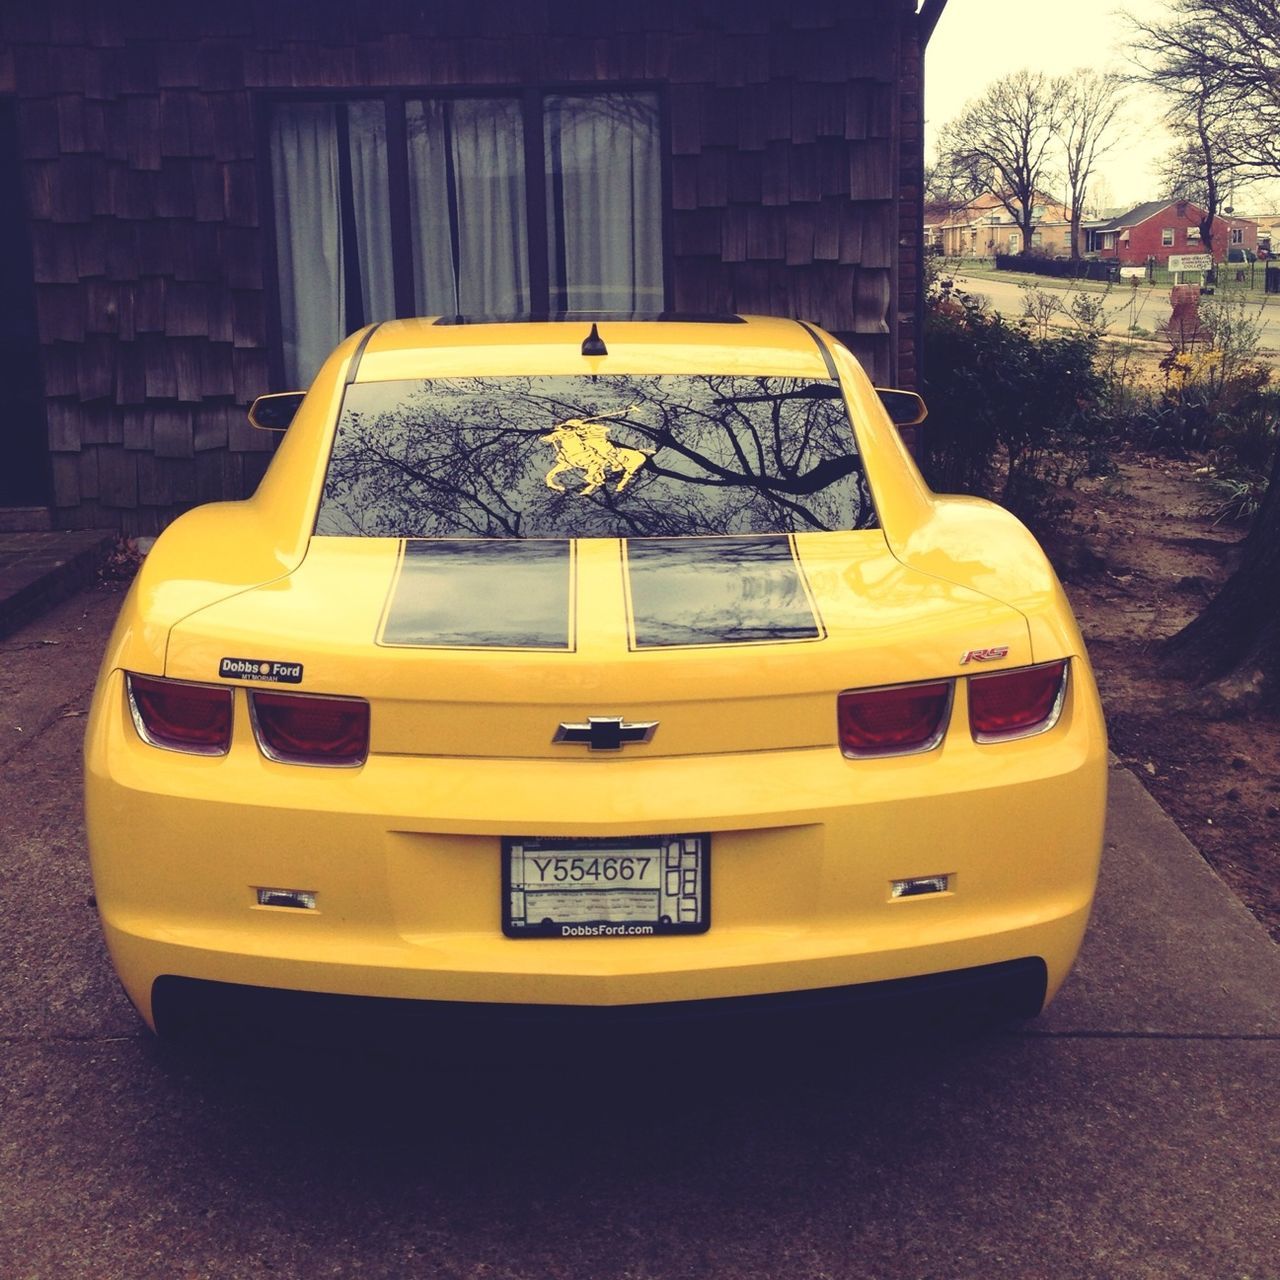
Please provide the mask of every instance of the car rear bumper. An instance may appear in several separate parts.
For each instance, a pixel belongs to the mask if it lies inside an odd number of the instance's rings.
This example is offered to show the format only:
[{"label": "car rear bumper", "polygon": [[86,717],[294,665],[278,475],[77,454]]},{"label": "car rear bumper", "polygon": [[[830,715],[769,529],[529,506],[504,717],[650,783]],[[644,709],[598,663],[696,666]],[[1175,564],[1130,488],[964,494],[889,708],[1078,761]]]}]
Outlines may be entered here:
[{"label": "car rear bumper", "polygon": [[727,1038],[745,1037],[759,1044],[786,1042],[790,1053],[794,1034],[825,1034],[835,1029],[856,1032],[944,1031],[997,1021],[1034,1017],[1043,1005],[1047,983],[1047,966],[1035,957],[963,970],[804,992],[608,1007],[455,1002],[338,995],[162,976],[154,983],[150,1002],[158,1030],[169,1039],[206,1041],[223,1047],[314,1044],[392,1050],[413,1049],[486,1055],[490,1050],[508,1053],[514,1036],[526,1051],[535,1047],[572,1050],[577,1044],[640,1046],[672,1034],[686,1047],[701,1036],[709,1044],[724,1044]]},{"label": "car rear bumper", "polygon": [[[557,761],[374,756],[361,770],[339,771],[274,764],[241,740],[220,760],[185,756],[143,744],[127,720],[116,672],[96,701],[87,742],[87,824],[96,891],[109,951],[132,1001],[151,1022],[153,988],[160,977],[311,993],[473,1005],[640,1006],[834,989],[968,970],[1035,957],[1045,965],[1044,999],[1051,998],[1069,970],[1085,930],[1096,881],[1105,806],[1105,737],[1092,688],[1075,681],[1059,726],[1038,738],[991,746],[950,739],[935,753],[881,760],[847,760],[834,748],[699,757]],[[500,931],[502,837],[711,833],[711,928],[703,935],[636,938],[509,939]],[[258,906],[258,887],[303,889],[317,894],[314,912]],[[893,899],[894,879],[949,875],[945,894]]]}]

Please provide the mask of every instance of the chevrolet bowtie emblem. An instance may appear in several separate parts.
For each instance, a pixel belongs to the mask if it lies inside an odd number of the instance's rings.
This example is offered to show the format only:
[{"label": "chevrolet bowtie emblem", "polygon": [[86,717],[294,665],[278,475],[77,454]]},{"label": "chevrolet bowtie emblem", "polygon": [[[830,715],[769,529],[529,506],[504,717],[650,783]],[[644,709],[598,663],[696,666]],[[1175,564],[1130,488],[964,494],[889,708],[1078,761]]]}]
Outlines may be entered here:
[{"label": "chevrolet bowtie emblem", "polygon": [[586,745],[593,751],[617,751],[624,745],[631,743],[646,743],[651,741],[659,722],[625,722],[621,717],[589,717],[585,724],[560,723],[553,738],[553,743],[562,743]]}]

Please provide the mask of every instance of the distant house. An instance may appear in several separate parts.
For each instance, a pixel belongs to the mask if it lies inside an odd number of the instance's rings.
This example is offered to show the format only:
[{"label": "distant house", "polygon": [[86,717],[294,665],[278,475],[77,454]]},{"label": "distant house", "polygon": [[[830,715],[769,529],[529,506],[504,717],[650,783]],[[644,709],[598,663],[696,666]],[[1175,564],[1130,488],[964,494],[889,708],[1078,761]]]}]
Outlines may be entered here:
[{"label": "distant house", "polygon": [[[929,205],[925,211],[925,243],[948,257],[985,257],[1020,253],[1023,249],[1023,233],[1013,216],[994,193],[986,193],[964,203]],[[1070,254],[1070,214],[1064,205],[1042,196],[1033,208],[1032,251],[1050,256],[1066,256]]]},{"label": "distant house", "polygon": [[1258,245],[1260,254],[1268,254],[1274,257],[1280,252],[1280,213],[1272,213],[1255,215],[1251,220],[1256,223],[1258,228]]},{"label": "distant house", "polygon": [[[1200,228],[1205,210],[1190,201],[1160,200],[1141,204],[1110,220],[1086,228],[1087,252],[1118,261],[1123,266],[1145,266],[1151,258],[1165,267],[1171,255],[1195,254],[1203,251]],[[1213,255],[1216,262],[1224,262],[1231,248],[1256,251],[1258,246],[1258,224],[1250,219],[1219,216],[1213,222]]]}]

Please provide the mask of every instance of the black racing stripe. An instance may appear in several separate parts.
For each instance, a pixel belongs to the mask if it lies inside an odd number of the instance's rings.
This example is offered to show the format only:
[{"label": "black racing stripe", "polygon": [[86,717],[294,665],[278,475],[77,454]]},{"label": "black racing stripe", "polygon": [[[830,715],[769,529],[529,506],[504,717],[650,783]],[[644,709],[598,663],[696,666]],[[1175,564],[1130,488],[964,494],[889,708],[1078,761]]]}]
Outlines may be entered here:
[{"label": "black racing stripe", "polygon": [[570,619],[572,554],[569,540],[418,539],[405,541],[401,566],[392,589],[381,641],[388,646],[570,650],[573,646]]},{"label": "black racing stripe", "polygon": [[812,641],[824,634],[809,597],[789,538],[785,535],[628,540],[625,546],[635,648]]}]

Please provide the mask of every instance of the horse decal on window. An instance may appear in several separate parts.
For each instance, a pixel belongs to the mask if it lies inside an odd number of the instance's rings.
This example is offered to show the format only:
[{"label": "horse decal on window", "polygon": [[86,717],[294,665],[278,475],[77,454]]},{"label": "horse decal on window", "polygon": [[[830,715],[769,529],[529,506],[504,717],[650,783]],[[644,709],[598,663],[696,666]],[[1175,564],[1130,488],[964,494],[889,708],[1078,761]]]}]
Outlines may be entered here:
[{"label": "horse decal on window", "polygon": [[624,410],[570,419],[557,423],[549,433],[541,436],[540,440],[553,446],[557,454],[556,462],[544,479],[548,488],[565,493],[567,488],[557,480],[560,475],[570,470],[581,470],[586,483],[577,492],[581,497],[590,494],[602,487],[611,475],[620,475],[613,491],[620,494],[651,455],[639,449],[613,443],[609,438],[607,420],[624,418],[638,409],[636,404]]}]

